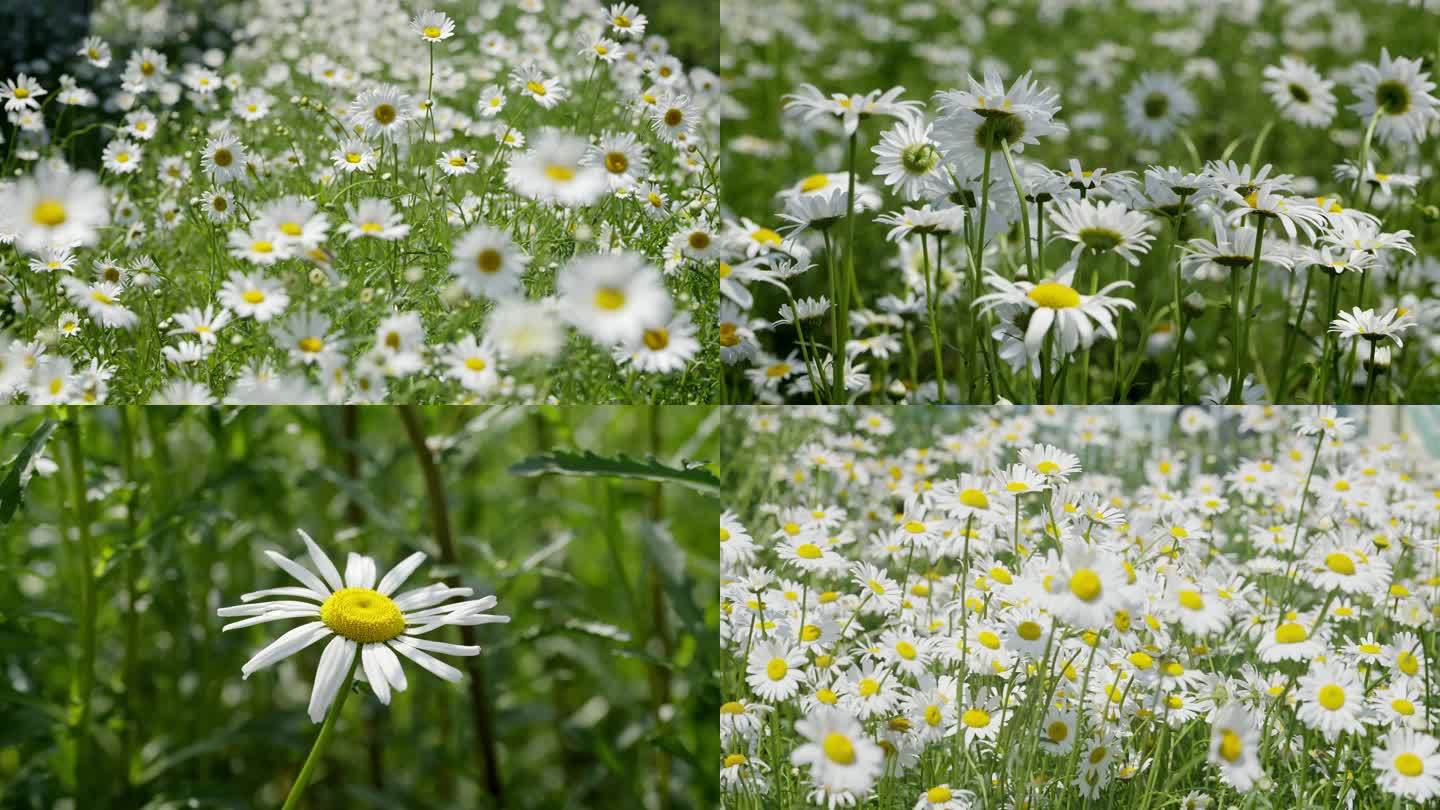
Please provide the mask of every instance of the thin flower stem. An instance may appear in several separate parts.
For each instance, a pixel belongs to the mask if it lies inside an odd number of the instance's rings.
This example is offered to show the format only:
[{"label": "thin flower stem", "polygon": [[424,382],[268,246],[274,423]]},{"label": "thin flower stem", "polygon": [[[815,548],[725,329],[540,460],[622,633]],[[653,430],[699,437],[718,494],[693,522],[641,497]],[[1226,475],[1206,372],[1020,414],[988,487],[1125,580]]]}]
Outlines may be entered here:
[{"label": "thin flower stem", "polygon": [[832,301],[831,312],[831,348],[833,383],[829,393],[830,404],[843,404],[843,391],[840,353],[843,348],[841,326],[844,317],[841,313],[841,298],[844,292],[842,285],[838,283],[833,244],[828,228],[823,231],[827,267]]},{"label": "thin flower stem", "polygon": [[80,628],[81,655],[75,676],[74,699],[80,710],[74,729],[77,745],[76,776],[78,795],[84,795],[91,776],[89,754],[91,748],[90,729],[93,689],[95,677],[97,602],[94,574],[95,564],[81,435],[77,414],[64,423],[70,458],[73,513],[77,524],[80,556],[81,580]]},{"label": "thin flower stem", "polygon": [[848,175],[848,189],[846,219],[847,239],[846,247],[845,280],[841,286],[838,318],[839,334],[837,341],[839,351],[832,356],[833,369],[831,398],[833,404],[844,404],[848,398],[845,383],[845,368],[844,351],[848,344],[850,295],[855,285],[854,261],[856,248],[855,231],[855,215],[856,153],[859,128],[849,136],[847,169]]},{"label": "thin flower stem", "polygon": [[1372,404],[1375,378],[1377,374],[1375,363],[1378,341],[1370,340],[1370,354],[1368,366],[1366,385],[1365,403],[1367,406]]},{"label": "thin flower stem", "polygon": [[[1256,305],[1257,280],[1260,273],[1260,264],[1267,219],[1257,213],[1256,236],[1246,305],[1243,315],[1237,310],[1233,313],[1236,318],[1235,341],[1234,351],[1235,355],[1234,375],[1228,397],[1228,405],[1240,404],[1247,364],[1250,323],[1253,318]],[[1237,303],[1238,279],[1232,275],[1236,282],[1232,284],[1232,307]]]},{"label": "thin flower stem", "polygon": [[1022,239],[1025,249],[1026,264],[1028,269],[1032,270],[1035,268],[1030,237],[1029,222],[1024,190],[1015,165],[1008,140],[1002,140],[1002,153],[1006,162],[1011,178],[1017,193],[1017,199],[1019,204]]},{"label": "thin flower stem", "polygon": [[1292,356],[1295,340],[1300,331],[1308,303],[1313,275],[1312,268],[1307,266],[1305,270],[1305,280],[1301,301],[1291,328],[1288,333],[1284,351],[1282,357],[1288,359],[1282,364],[1280,380],[1273,398],[1275,402],[1284,402],[1291,363],[1287,361]]},{"label": "thin flower stem", "polygon": [[938,305],[935,287],[932,283],[932,271],[929,257],[927,236],[921,233],[921,241],[927,300],[927,305],[936,371],[936,378],[938,389],[938,401],[942,403],[946,402],[945,389],[945,379],[943,366],[942,347],[938,325]]},{"label": "thin flower stem", "polygon": [[358,645],[346,676],[328,711],[320,731],[308,755],[304,764],[283,805],[281,810],[292,810],[296,807],[310,780],[315,767],[323,755],[335,724],[351,691],[351,685],[361,657]]},{"label": "thin flower stem", "polygon": [[1362,141],[1359,162],[1356,168],[1356,179],[1351,195],[1358,198],[1361,185],[1363,181],[1369,156],[1372,140],[1379,118],[1383,112],[1383,108],[1378,106],[1368,124]]}]

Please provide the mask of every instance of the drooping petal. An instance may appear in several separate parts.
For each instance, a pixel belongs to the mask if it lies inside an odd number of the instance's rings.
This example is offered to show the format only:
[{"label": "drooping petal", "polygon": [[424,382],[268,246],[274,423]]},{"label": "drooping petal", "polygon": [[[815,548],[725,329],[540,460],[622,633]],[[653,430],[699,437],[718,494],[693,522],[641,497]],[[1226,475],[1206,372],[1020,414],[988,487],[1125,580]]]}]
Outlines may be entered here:
[{"label": "drooping petal", "polygon": [[361,588],[373,588],[376,576],[376,566],[374,560],[368,557],[353,553],[349,553],[344,581],[347,586]]},{"label": "drooping petal", "polygon": [[482,611],[495,606],[498,599],[492,595],[476,600],[470,600],[431,608],[407,614],[406,618],[408,622],[417,619],[423,620],[454,611]]},{"label": "drooping petal", "polygon": [[418,638],[414,638],[407,634],[403,638],[409,643],[419,649],[437,653],[462,656],[474,656],[480,652],[480,646],[462,645],[431,641]]},{"label": "drooping petal", "polygon": [[289,596],[304,599],[311,599],[321,602],[328,598],[326,593],[317,592],[307,588],[288,586],[261,590],[244,594],[240,597],[242,602],[248,602],[272,596]]},{"label": "drooping petal", "polygon": [[310,717],[314,723],[321,723],[340,687],[343,679],[349,668],[355,652],[356,643],[338,635],[325,647],[316,675],[308,711]]},{"label": "drooping petal", "polygon": [[307,547],[309,555],[321,575],[333,590],[339,590],[344,586],[337,568],[325,553],[311,538],[304,530],[297,530]]},{"label": "drooping petal", "polygon": [[217,615],[221,617],[257,615],[278,610],[290,611],[297,610],[314,610],[318,607],[312,603],[289,600],[282,600],[280,601],[222,607],[217,610]]},{"label": "drooping petal", "polygon": [[1039,307],[1032,313],[1025,337],[1025,343],[1027,350],[1033,357],[1040,354],[1044,337],[1054,319],[1055,311],[1047,307]]},{"label": "drooping petal", "polygon": [[318,615],[315,609],[307,611],[278,611],[266,613],[222,626],[222,632],[251,626],[272,621],[301,618],[314,618]]},{"label": "drooping petal", "polygon": [[265,554],[280,567],[311,590],[321,593],[329,593],[330,591],[318,577],[303,566],[272,550],[266,550]]},{"label": "drooping petal", "polygon": [[366,678],[380,702],[386,706],[390,703],[390,684],[379,660],[377,650],[384,644],[366,644],[361,648],[362,664],[366,674]]},{"label": "drooping petal", "polygon": [[403,637],[398,637],[388,642],[394,650],[404,655],[428,671],[448,681],[457,682],[463,678],[463,672],[437,659],[416,647]]},{"label": "drooping petal", "polygon": [[388,596],[396,590],[414,571],[427,556],[422,552],[415,552],[390,570],[381,580],[376,590],[383,595]]},{"label": "drooping petal", "polygon": [[406,690],[408,683],[403,668],[392,650],[384,644],[369,645],[376,649],[375,656],[380,665],[381,671],[395,692],[400,692]]},{"label": "drooping petal", "polygon": [[402,611],[424,609],[438,604],[448,599],[458,597],[467,597],[473,595],[473,589],[468,587],[452,588],[440,582],[402,593],[393,600]]},{"label": "drooping petal", "polygon": [[242,667],[242,675],[245,679],[254,672],[271,665],[307,647],[332,632],[324,623],[316,621],[308,623],[287,632],[259,652]]}]

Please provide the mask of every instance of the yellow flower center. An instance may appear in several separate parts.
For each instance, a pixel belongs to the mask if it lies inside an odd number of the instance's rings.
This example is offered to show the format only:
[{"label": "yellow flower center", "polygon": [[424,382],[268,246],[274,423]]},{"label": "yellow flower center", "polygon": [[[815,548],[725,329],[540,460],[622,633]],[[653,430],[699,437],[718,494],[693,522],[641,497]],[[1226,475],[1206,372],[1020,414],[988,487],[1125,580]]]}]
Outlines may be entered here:
[{"label": "yellow flower center", "polygon": [[242,298],[246,303],[253,304],[258,304],[263,302],[266,296],[262,291],[253,289],[247,291],[242,294]]},{"label": "yellow flower center", "polygon": [[401,635],[407,626],[399,607],[388,597],[368,588],[347,587],[333,593],[321,606],[321,619],[334,632],[348,639],[364,644],[384,642]]},{"label": "yellow flower center", "polygon": [[1243,745],[1240,737],[1229,729],[1223,729],[1221,736],[1221,740],[1219,748],[1220,755],[1227,761],[1233,763],[1239,759],[1243,751]]},{"label": "yellow flower center", "polygon": [[1324,563],[1329,570],[1335,573],[1345,575],[1353,575],[1355,571],[1354,563],[1348,555],[1338,552],[1328,554],[1325,558]]},{"label": "yellow flower center", "polygon": [[345,160],[351,164],[358,164],[361,162],[362,158],[360,154],[355,152],[347,152],[345,155]]},{"label": "yellow flower center", "polygon": [[1042,627],[1037,623],[1032,621],[1024,621],[1019,624],[1017,628],[1017,633],[1024,639],[1028,641],[1033,641],[1038,639],[1041,635],[1043,631]]},{"label": "yellow flower center", "polygon": [[737,754],[730,754],[724,759],[723,766],[727,768],[743,764],[748,761],[746,755],[735,753]]},{"label": "yellow flower center", "polygon": [[821,631],[819,627],[811,624],[807,624],[802,627],[800,636],[802,641],[808,642],[812,642],[818,639],[821,635]]},{"label": "yellow flower center", "polygon": [[939,786],[928,790],[926,794],[926,801],[932,804],[941,804],[950,801],[952,797],[951,791],[947,787]]},{"label": "yellow flower center", "polygon": [[380,232],[384,229],[381,224],[374,222],[366,222],[361,224],[360,230],[365,233],[373,233]]},{"label": "yellow flower center", "polygon": [[989,505],[988,497],[982,490],[971,488],[962,491],[959,496],[959,500],[964,505],[976,509],[987,509]]},{"label": "yellow flower center", "polygon": [[1076,597],[1087,602],[1091,602],[1098,598],[1101,592],[1101,580],[1096,572],[1088,568],[1081,568],[1073,573],[1069,582],[1069,588]]},{"label": "yellow flower center", "polygon": [[943,712],[939,706],[932,704],[925,709],[924,716],[926,723],[932,727],[940,725],[943,719]]},{"label": "yellow flower center", "polygon": [[962,721],[968,726],[972,728],[983,728],[989,725],[990,719],[989,713],[981,709],[976,709],[972,708],[967,710],[962,717]]},{"label": "yellow flower center", "polygon": [[541,83],[533,81],[528,81],[526,87],[532,94],[539,96],[545,96],[548,92],[547,88]]},{"label": "yellow flower center", "polygon": [[1203,599],[1200,593],[1194,590],[1183,590],[1179,592],[1178,599],[1181,605],[1186,608],[1193,610],[1202,610],[1204,606]]},{"label": "yellow flower center", "polygon": [[616,311],[622,309],[626,303],[626,297],[623,291],[610,287],[600,287],[594,295],[594,303],[596,307],[609,311]]},{"label": "yellow flower center", "polygon": [[1392,701],[1392,709],[1402,716],[1412,716],[1415,711],[1415,705],[1410,701],[1403,698],[1399,698]]},{"label": "yellow flower center", "polygon": [[722,705],[721,710],[722,714],[738,715],[746,713],[744,705],[736,701],[729,701]]},{"label": "yellow flower center", "polygon": [[804,559],[816,559],[822,556],[823,552],[821,548],[815,544],[811,543],[805,543],[797,547],[796,552],[797,556]]},{"label": "yellow flower center", "polygon": [[831,732],[825,736],[822,742],[822,749],[828,759],[840,765],[848,765],[854,762],[855,758],[854,748],[849,738],[839,732]]},{"label": "yellow flower center", "polygon": [[54,227],[64,224],[67,218],[67,212],[63,202],[55,199],[47,198],[38,202],[32,211],[32,220],[35,224],[50,227]]},{"label": "yellow flower center", "polygon": [[285,222],[280,227],[281,232],[288,236],[300,236],[303,231],[301,225],[295,222]]},{"label": "yellow flower center", "polygon": [[988,649],[998,649],[1001,644],[999,637],[993,632],[988,630],[984,630],[979,632],[977,637],[979,642]]},{"label": "yellow flower center", "polygon": [[1053,309],[1066,309],[1080,306],[1081,300],[1079,293],[1073,287],[1057,282],[1047,282],[1035,286],[1028,294],[1028,298],[1038,306]]},{"label": "yellow flower center", "polygon": [[1296,623],[1291,622],[1283,624],[1275,631],[1275,639],[1278,643],[1285,644],[1290,644],[1303,642],[1308,639],[1308,633],[1304,627]]},{"label": "yellow flower center", "polygon": [[1060,470],[1060,466],[1053,461],[1049,460],[1040,461],[1036,466],[1036,470],[1042,474],[1048,475],[1052,475]]},{"label": "yellow flower center", "polygon": [[1057,720],[1051,722],[1046,729],[1046,735],[1052,742],[1057,743],[1063,742],[1068,736],[1069,731],[1067,723]]},{"label": "yellow flower center", "polygon": [[26,87],[16,87],[13,92],[13,96],[18,99],[23,99],[29,97],[30,93]]},{"label": "yellow flower center", "polygon": [[1401,652],[1397,658],[1397,663],[1402,672],[1408,675],[1415,675],[1418,670],[1418,659],[1411,652]]},{"label": "yellow flower center", "polygon": [[915,647],[910,643],[906,641],[900,641],[895,646],[896,653],[906,660],[913,660],[917,654]]},{"label": "yellow flower center", "polygon": [[628,167],[628,159],[624,153],[620,152],[609,152],[606,156],[605,161],[605,165],[608,171],[615,174],[621,174],[627,171]]},{"label": "yellow flower center", "polygon": [[441,33],[441,29],[436,26],[428,26],[423,29],[423,36],[430,38],[438,38]]},{"label": "yellow flower center", "polygon": [[816,698],[822,703],[828,705],[835,705],[838,701],[838,695],[832,690],[828,688],[822,688],[816,692]]},{"label": "yellow flower center", "polygon": [[788,664],[784,659],[774,658],[767,664],[766,673],[770,680],[774,681],[778,681],[784,678],[788,671]]},{"label": "yellow flower center", "polygon": [[548,178],[557,182],[570,182],[576,177],[576,173],[574,169],[568,166],[557,164],[550,164],[545,167],[544,173]]},{"label": "yellow flower center", "polygon": [[398,114],[395,108],[389,104],[381,104],[376,106],[373,112],[373,116],[377,122],[383,125],[388,125],[392,123],[396,120]]},{"label": "yellow flower center", "polygon": [[1318,701],[1322,706],[1328,710],[1333,711],[1340,709],[1345,703],[1345,693],[1343,688],[1335,684],[1326,684],[1319,690],[1318,697]]},{"label": "yellow flower center", "polygon": [[323,348],[323,342],[320,338],[313,337],[306,337],[298,341],[298,347],[303,351],[307,353],[319,353]]},{"label": "yellow flower center", "polygon": [[926,529],[925,525],[921,522],[912,520],[905,523],[904,527],[906,531],[912,534],[917,534],[924,533]]},{"label": "yellow flower center", "polygon": [[668,345],[668,330],[663,328],[646,330],[643,335],[643,341],[648,348],[654,351],[659,351],[665,349]]},{"label": "yellow flower center", "polygon": [[761,244],[778,246],[782,244],[783,240],[780,234],[772,229],[761,227],[751,232],[751,238]]},{"label": "yellow flower center", "polygon": [[477,372],[483,371],[488,366],[485,360],[479,357],[470,357],[465,360],[465,365],[467,369]]},{"label": "yellow flower center", "polygon": [[1403,775],[1409,777],[1415,777],[1421,774],[1423,770],[1423,762],[1420,757],[1413,753],[1409,752],[1405,752],[1395,758],[1394,763],[1396,770]]},{"label": "yellow flower center", "polygon": [[273,245],[270,241],[260,240],[252,243],[252,251],[261,254],[268,254],[274,251]]},{"label": "yellow flower center", "polygon": [[91,299],[104,305],[109,305],[114,303],[113,298],[105,293],[98,290],[91,291]]}]

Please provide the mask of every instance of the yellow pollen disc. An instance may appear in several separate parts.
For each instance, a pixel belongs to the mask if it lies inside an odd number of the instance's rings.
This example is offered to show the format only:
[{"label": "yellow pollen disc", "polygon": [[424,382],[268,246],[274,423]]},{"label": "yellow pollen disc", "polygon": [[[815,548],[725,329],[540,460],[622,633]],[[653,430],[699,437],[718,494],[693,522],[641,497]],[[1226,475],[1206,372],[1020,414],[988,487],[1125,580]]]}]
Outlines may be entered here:
[{"label": "yellow pollen disc", "polygon": [[1046,730],[1046,735],[1052,742],[1057,743],[1063,742],[1068,736],[1069,732],[1068,726],[1065,722],[1057,720],[1050,723]]},{"label": "yellow pollen disc", "polygon": [[100,291],[96,290],[91,292],[91,298],[95,301],[102,304],[107,305],[114,303],[113,298]]},{"label": "yellow pollen disc", "polygon": [[923,523],[916,521],[909,521],[904,526],[906,531],[912,534],[917,534],[922,533],[927,529]]},{"label": "yellow pollen disc", "polygon": [[990,719],[989,713],[981,709],[969,709],[962,715],[962,721],[968,726],[972,728],[983,728],[989,725]]},{"label": "yellow pollen disc", "polygon": [[394,122],[397,117],[397,112],[394,107],[389,104],[380,104],[373,110],[373,116],[378,123],[382,125],[388,125]]},{"label": "yellow pollen disc", "polygon": [[423,29],[423,36],[430,38],[438,38],[441,34],[441,28],[434,26],[428,26]]},{"label": "yellow pollen disc", "polygon": [[1006,488],[1009,492],[1016,493],[1024,492],[1028,490],[1028,485],[1022,481],[1012,481],[1006,484]]},{"label": "yellow pollen disc", "polygon": [[1036,465],[1036,470],[1041,473],[1047,475],[1052,475],[1060,470],[1060,466],[1053,461],[1045,460]]},{"label": "yellow pollen disc", "polygon": [[378,223],[372,222],[366,222],[361,224],[360,230],[365,233],[374,233],[383,231],[383,226]]},{"label": "yellow pollen disc", "polygon": [[1128,660],[1139,669],[1144,670],[1148,669],[1153,665],[1153,660],[1151,656],[1141,651],[1138,651],[1127,656]]},{"label": "yellow pollen disc", "polygon": [[807,624],[803,626],[800,635],[802,641],[808,642],[812,642],[818,639],[821,634],[820,628],[814,625]]},{"label": "yellow pollen disc", "polygon": [[796,552],[797,556],[804,559],[816,559],[822,556],[823,552],[821,548],[815,544],[811,543],[806,543],[797,547]]},{"label": "yellow pollen disc", "polygon": [[246,303],[253,304],[257,304],[262,303],[265,299],[265,294],[258,290],[248,290],[242,294],[242,298]]},{"label": "yellow pollen disc", "polygon": [[298,347],[303,351],[309,353],[319,353],[323,348],[323,340],[313,336],[301,339],[298,343]]},{"label": "yellow pollen disc", "polygon": [[1394,763],[1396,770],[1403,775],[1409,777],[1415,777],[1420,775],[1423,770],[1423,762],[1420,757],[1413,753],[1405,752],[1395,758]]},{"label": "yellow pollen disc", "polygon": [[819,596],[819,604],[828,604],[837,601],[840,595],[837,591],[824,591]]},{"label": "yellow pollen disc", "polygon": [[21,87],[16,87],[13,92],[14,98],[23,99],[29,97],[30,94],[27,88]]},{"label": "yellow pollen disc", "polygon": [[1239,759],[1243,751],[1243,746],[1240,737],[1232,731],[1228,729],[1223,729],[1219,749],[1220,755],[1227,761],[1233,763]]},{"label": "yellow pollen disc", "polygon": [[628,159],[624,153],[620,152],[611,152],[606,155],[605,161],[605,165],[608,171],[615,174],[621,174],[627,171],[628,167]]},{"label": "yellow pollen disc", "polygon": [[252,251],[256,253],[265,254],[273,252],[273,245],[270,241],[261,240],[253,243],[252,246]]},{"label": "yellow pollen disc", "polygon": [[999,637],[991,631],[984,630],[979,632],[977,637],[980,643],[987,648],[992,650],[1000,648],[1001,643]]},{"label": "yellow pollen disc", "polygon": [[767,663],[766,673],[770,680],[774,681],[778,681],[784,678],[788,671],[788,664],[784,659],[776,658]]},{"label": "yellow pollen disc", "polygon": [[1181,590],[1178,595],[1178,600],[1183,607],[1193,610],[1202,610],[1204,606],[1203,598],[1199,592],[1194,590]]},{"label": "yellow pollen disc", "polygon": [[622,309],[626,303],[626,297],[623,291],[609,287],[601,287],[595,292],[594,303],[596,307],[609,311],[616,311]]},{"label": "yellow pollen disc", "polygon": [[67,218],[67,210],[61,201],[53,199],[43,199],[32,209],[32,220],[35,224],[50,227],[54,227],[64,224]]},{"label": "yellow pollen disc", "polygon": [[822,688],[816,692],[816,699],[827,705],[835,705],[838,701],[838,695],[832,690],[828,688]]},{"label": "yellow pollen disc", "polygon": [[990,569],[991,578],[1003,584],[1013,584],[1013,578],[1008,570],[999,566],[995,566]]},{"label": "yellow pollen disc", "polygon": [[913,660],[917,654],[915,647],[910,643],[906,641],[900,641],[895,646],[896,653],[906,660]]},{"label": "yellow pollen disc", "polygon": [[1081,568],[1072,574],[1069,584],[1070,591],[1078,598],[1087,602],[1091,602],[1098,598],[1102,590],[1100,578],[1094,571],[1088,568]]},{"label": "yellow pollen disc", "polygon": [[831,732],[822,740],[822,750],[831,761],[841,765],[848,765],[854,762],[855,756],[853,745],[847,736],[837,732]]},{"label": "yellow pollen disc", "polygon": [[1080,294],[1073,288],[1067,285],[1056,282],[1047,282],[1035,286],[1028,294],[1028,298],[1038,306],[1053,309],[1065,309],[1079,307],[1081,302]]},{"label": "yellow pollen disc", "polygon": [[782,244],[783,239],[779,233],[771,229],[760,227],[751,232],[751,238],[760,244],[773,245],[777,246]]},{"label": "yellow pollen disc", "polygon": [[1402,716],[1412,716],[1415,711],[1415,707],[1413,703],[1406,699],[1400,698],[1392,701],[1392,709]]},{"label": "yellow pollen disc", "polygon": [[723,766],[727,768],[743,764],[748,761],[746,755],[735,753],[737,754],[730,754],[724,759]]},{"label": "yellow pollen disc", "polygon": [[465,360],[465,365],[467,369],[477,372],[482,371],[488,366],[484,359],[477,357],[470,357]]},{"label": "yellow pollen disc", "polygon": [[1376,643],[1363,643],[1358,647],[1361,652],[1368,654],[1377,654],[1382,651],[1382,647]]},{"label": "yellow pollen disc", "polygon": [[972,488],[963,490],[959,495],[959,499],[962,504],[969,507],[977,509],[987,509],[989,506],[988,496],[981,490]]},{"label": "yellow pollen disc", "polygon": [[942,804],[951,800],[952,794],[948,788],[943,786],[930,788],[926,793],[926,801],[932,804]]},{"label": "yellow pollen disc", "polygon": [[1175,526],[1170,529],[1170,533],[1177,539],[1186,539],[1189,535],[1188,530],[1181,526]]},{"label": "yellow pollen disc", "polygon": [[801,183],[800,187],[803,192],[813,192],[827,187],[829,183],[828,177],[824,174],[814,174],[805,178]]},{"label": "yellow pollen disc", "polygon": [[568,166],[556,164],[550,164],[545,167],[544,173],[548,178],[557,182],[569,182],[575,179],[576,173],[574,169]]},{"label": "yellow pollen disc", "polygon": [[527,83],[526,88],[533,94],[539,96],[545,96],[548,92],[547,88],[542,83],[531,81]]},{"label": "yellow pollen disc", "polygon": [[454,167],[462,167],[466,165],[466,158],[463,156],[457,156],[449,159],[448,164]]},{"label": "yellow pollen disc", "polygon": [[215,165],[223,167],[230,165],[233,161],[233,154],[227,149],[222,148],[215,151],[212,157],[212,161]]},{"label": "yellow pollen disc", "polygon": [[345,160],[351,164],[357,164],[361,162],[362,158],[360,154],[353,152],[347,152],[345,155]]},{"label": "yellow pollen disc", "polygon": [[668,330],[661,328],[646,330],[643,335],[643,341],[648,348],[654,351],[659,351],[665,349],[668,345]]},{"label": "yellow pollen disc", "polygon": [[1177,677],[1184,674],[1184,667],[1177,662],[1173,661],[1164,664],[1164,670],[1166,674],[1172,677]]},{"label": "yellow pollen disc", "polygon": [[1327,684],[1319,690],[1318,697],[1318,701],[1322,706],[1328,710],[1334,711],[1340,709],[1345,703],[1345,693],[1343,688],[1335,684]]},{"label": "yellow pollen disc", "polygon": [[1289,644],[1304,642],[1308,639],[1308,633],[1304,627],[1294,622],[1282,624],[1275,632],[1275,639],[1278,643]]},{"label": "yellow pollen disc", "polygon": [[744,714],[746,710],[743,704],[735,701],[729,701],[722,705],[721,710],[721,714],[726,714],[735,715]]},{"label": "yellow pollen disc", "polygon": [[1037,623],[1032,621],[1024,621],[1019,624],[1017,628],[1017,632],[1020,637],[1028,641],[1035,641],[1040,637],[1043,631],[1041,626]]},{"label": "yellow pollen disc", "polygon": [[939,706],[932,704],[925,709],[924,716],[926,723],[931,726],[937,726],[943,721],[943,712]]},{"label": "yellow pollen disc", "polygon": [[321,620],[334,632],[348,639],[365,644],[383,642],[401,635],[405,629],[405,620],[398,606],[389,598],[372,589],[347,587],[333,593],[321,606]]},{"label": "yellow pollen disc", "polygon": [[1182,699],[1176,695],[1171,695],[1167,697],[1167,704],[1170,709],[1177,710],[1182,708],[1184,704]]},{"label": "yellow pollen disc", "polygon": [[858,692],[861,697],[869,697],[874,695],[880,690],[880,684],[876,680],[867,677],[860,680],[858,687]]},{"label": "yellow pollen disc", "polygon": [[1418,670],[1418,659],[1411,652],[1401,652],[1397,658],[1397,663],[1402,672],[1408,675],[1415,675]]},{"label": "yellow pollen disc", "polygon": [[1355,571],[1354,563],[1348,555],[1338,552],[1334,552],[1326,556],[1324,562],[1327,568],[1334,573],[1345,575],[1353,575]]},{"label": "yellow pollen disc", "polygon": [[302,228],[297,222],[287,222],[280,225],[280,230],[285,234],[289,236],[300,236],[302,233]]}]

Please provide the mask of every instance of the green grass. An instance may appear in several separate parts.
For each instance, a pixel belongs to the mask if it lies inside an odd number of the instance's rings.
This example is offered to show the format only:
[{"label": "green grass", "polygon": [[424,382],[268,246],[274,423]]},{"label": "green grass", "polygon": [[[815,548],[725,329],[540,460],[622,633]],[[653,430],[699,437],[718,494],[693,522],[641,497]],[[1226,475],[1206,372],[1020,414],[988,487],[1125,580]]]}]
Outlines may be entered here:
[{"label": "green grass", "polygon": [[[350,550],[375,557],[382,572],[415,549],[429,555],[408,586],[449,578],[499,598],[495,612],[513,621],[474,627],[480,657],[445,659],[467,671],[465,682],[450,684],[406,662],[409,688],[383,707],[363,685],[349,700],[300,808],[607,808],[712,806],[715,800],[717,690],[713,679],[716,500],[703,468],[675,477],[684,459],[705,459],[717,451],[716,423],[705,409],[668,408],[194,409],[141,409],[9,409],[0,419],[0,668],[8,674],[0,691],[0,808],[168,808],[279,807],[320,729],[305,714],[320,645],[242,680],[241,664],[295,622],[279,622],[223,633],[215,610],[251,590],[294,584],[260,553],[269,548],[299,560],[305,551],[295,529],[306,529],[338,564]],[[594,478],[592,461],[515,466],[535,456],[574,448],[616,461]],[[432,447],[434,479],[446,507],[442,521],[406,422]],[[34,436],[42,459],[24,489],[12,460]],[[460,634],[448,628],[430,637],[458,643]],[[77,484],[90,494],[82,510],[74,497]],[[493,778],[485,763],[487,749],[499,763]]]}]

